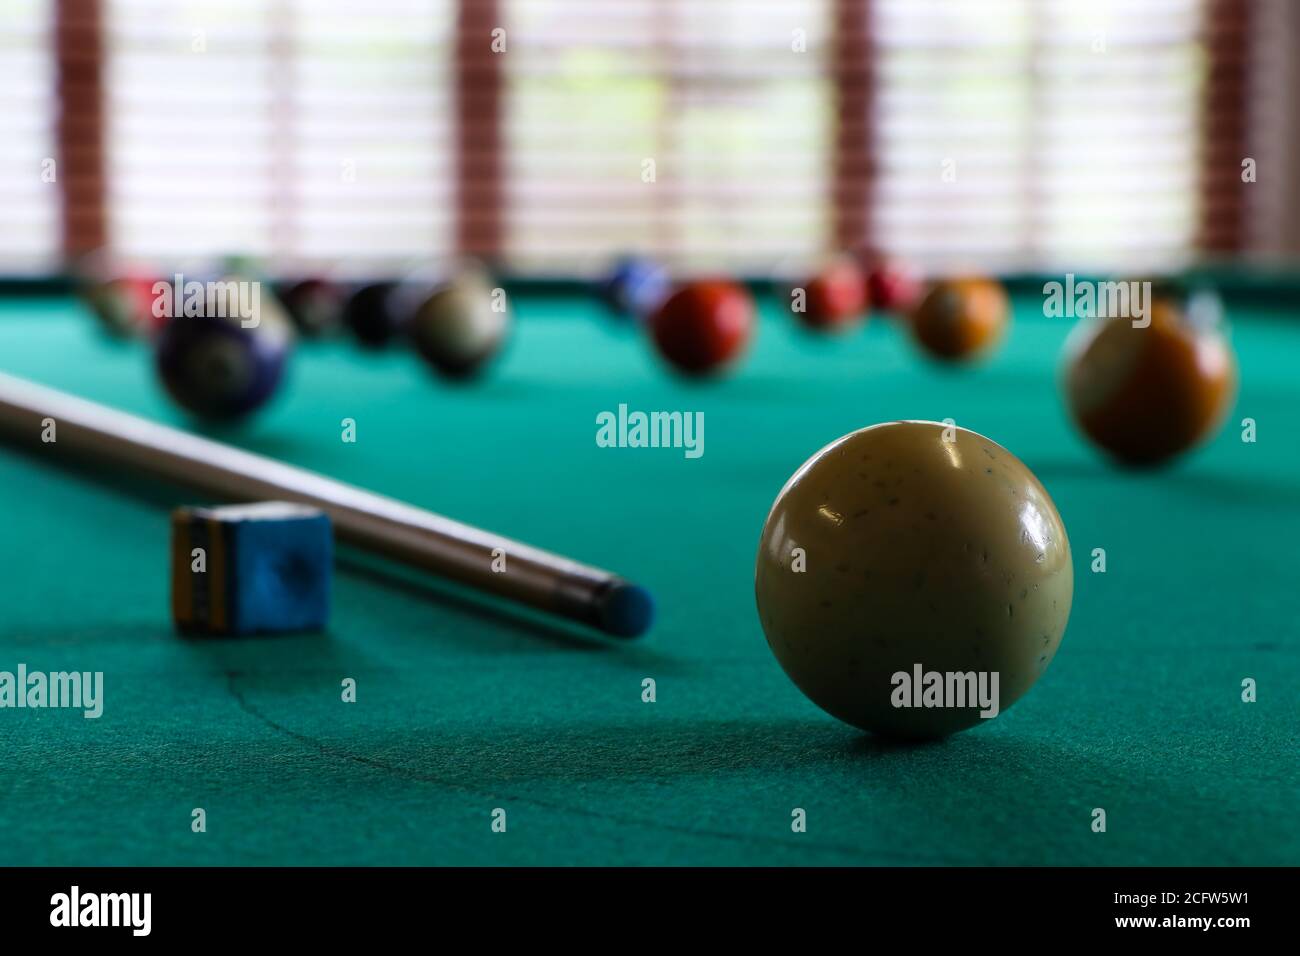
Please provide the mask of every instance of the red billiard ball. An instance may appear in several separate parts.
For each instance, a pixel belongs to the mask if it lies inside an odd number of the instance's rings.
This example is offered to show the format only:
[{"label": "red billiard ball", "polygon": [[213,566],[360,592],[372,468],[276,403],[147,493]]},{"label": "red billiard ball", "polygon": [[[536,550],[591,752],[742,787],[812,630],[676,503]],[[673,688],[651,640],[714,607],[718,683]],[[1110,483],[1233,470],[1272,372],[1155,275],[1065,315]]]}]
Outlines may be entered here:
[{"label": "red billiard ball", "polygon": [[787,288],[784,302],[795,317],[804,327],[817,332],[842,331],[866,318],[865,276],[859,266],[850,258],[838,258],[828,263],[804,281]]},{"label": "red billiard ball", "polygon": [[1132,466],[1153,466],[1168,461],[1215,433],[1225,420],[1235,395],[1237,375],[1235,354],[1217,322],[1201,320],[1195,303],[1180,298],[1162,296],[1151,301],[1148,325],[1134,326],[1131,314],[1083,321],[1066,345],[1065,395],[1072,417],[1086,436],[1117,461]]},{"label": "red billiard ball", "polygon": [[908,312],[918,303],[924,290],[924,284],[920,271],[910,264],[896,259],[874,261],[867,270],[866,283],[866,297],[870,306],[875,309],[898,312]]},{"label": "red billiard ball", "polygon": [[742,353],[752,334],[755,310],[752,298],[746,288],[727,280],[694,280],[679,288],[664,301],[650,319],[649,328],[653,342],[664,359],[678,370],[689,375],[706,375],[720,370],[732,362]]},{"label": "red billiard ball", "polygon": [[911,316],[911,329],[918,344],[930,355],[943,361],[967,361],[987,351],[1000,339],[1009,320],[1009,301],[1004,287],[997,281],[984,278],[958,278],[938,281],[933,284]]}]

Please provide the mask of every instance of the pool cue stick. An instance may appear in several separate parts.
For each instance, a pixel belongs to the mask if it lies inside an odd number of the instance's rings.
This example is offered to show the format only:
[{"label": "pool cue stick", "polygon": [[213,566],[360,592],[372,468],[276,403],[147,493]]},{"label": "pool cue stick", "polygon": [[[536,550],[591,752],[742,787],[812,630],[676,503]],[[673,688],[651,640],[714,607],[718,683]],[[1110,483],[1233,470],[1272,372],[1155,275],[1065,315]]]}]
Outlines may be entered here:
[{"label": "pool cue stick", "polygon": [[[647,591],[615,575],[315,473],[154,422],[0,372],[0,431],[16,444],[35,447],[47,453],[70,452],[83,459],[113,463],[133,473],[159,478],[231,501],[286,500],[315,507],[329,514],[340,538],[362,548],[454,580],[477,589],[623,637],[636,637],[649,627],[654,607]],[[41,441],[46,419],[55,421],[55,442]],[[492,571],[495,550],[505,555],[506,571]]]}]

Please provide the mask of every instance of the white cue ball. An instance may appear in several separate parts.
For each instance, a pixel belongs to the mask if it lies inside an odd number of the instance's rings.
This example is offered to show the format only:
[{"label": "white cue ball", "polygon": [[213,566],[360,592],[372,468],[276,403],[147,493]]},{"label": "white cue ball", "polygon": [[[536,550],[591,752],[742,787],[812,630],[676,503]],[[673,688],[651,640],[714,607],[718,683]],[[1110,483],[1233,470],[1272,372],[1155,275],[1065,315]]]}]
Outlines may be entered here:
[{"label": "white cue ball", "polygon": [[760,620],[771,649],[792,681],[815,703],[835,717],[868,731],[907,739],[940,737],[981,723],[980,707],[895,707],[893,674],[922,672],[998,674],[999,713],[1023,695],[1050,664],[1065,631],[1072,601],[1073,571],[1066,529],[1047,491],[1025,465],[1004,448],[975,432],[934,422],[904,421],[877,425],[851,433],[819,451],[794,474],[777,497],[762,532],[756,567],[756,596]]},{"label": "white cue ball", "polygon": [[501,348],[510,328],[511,314],[504,297],[498,295],[486,277],[477,272],[465,272],[438,286],[416,308],[409,326],[410,336],[419,354],[440,374],[453,378],[465,378],[478,373]]}]

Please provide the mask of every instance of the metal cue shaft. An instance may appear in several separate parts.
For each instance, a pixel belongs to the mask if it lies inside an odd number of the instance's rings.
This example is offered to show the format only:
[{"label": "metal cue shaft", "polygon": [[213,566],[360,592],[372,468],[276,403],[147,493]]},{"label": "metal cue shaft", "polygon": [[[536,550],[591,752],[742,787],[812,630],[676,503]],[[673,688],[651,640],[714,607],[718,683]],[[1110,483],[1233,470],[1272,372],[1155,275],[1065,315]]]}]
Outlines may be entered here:
[{"label": "metal cue shaft", "polygon": [[[647,593],[612,574],[315,473],[209,440],[0,372],[0,428],[19,444],[36,446],[48,452],[70,451],[81,458],[111,462],[139,474],[161,478],[230,501],[287,500],[314,506],[329,514],[341,540],[497,595],[622,636],[636,636],[649,625],[650,605]],[[44,444],[41,439],[45,418],[56,422],[56,442]],[[505,553],[506,572],[492,572],[494,550]]]}]

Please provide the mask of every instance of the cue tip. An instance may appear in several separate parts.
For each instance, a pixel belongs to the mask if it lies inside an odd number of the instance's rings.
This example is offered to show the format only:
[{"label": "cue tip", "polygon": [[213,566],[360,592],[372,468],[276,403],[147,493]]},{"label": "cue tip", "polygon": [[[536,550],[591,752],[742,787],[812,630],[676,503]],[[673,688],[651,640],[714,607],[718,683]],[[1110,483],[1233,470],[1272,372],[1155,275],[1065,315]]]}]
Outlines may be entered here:
[{"label": "cue tip", "polygon": [[655,604],[653,596],[644,588],[622,580],[616,580],[600,596],[599,607],[600,629],[612,635],[627,638],[639,637],[649,629],[655,616]]}]

